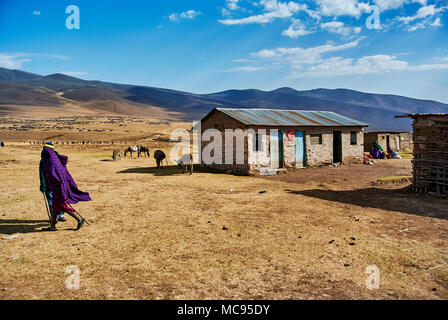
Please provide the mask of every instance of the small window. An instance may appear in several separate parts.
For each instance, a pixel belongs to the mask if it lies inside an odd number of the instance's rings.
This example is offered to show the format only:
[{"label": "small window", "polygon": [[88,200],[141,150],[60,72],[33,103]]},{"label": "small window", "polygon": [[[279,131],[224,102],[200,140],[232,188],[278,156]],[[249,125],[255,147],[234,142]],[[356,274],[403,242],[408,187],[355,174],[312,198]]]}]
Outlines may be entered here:
[{"label": "small window", "polygon": [[311,134],[310,137],[310,141],[311,145],[322,145],[322,134]]},{"label": "small window", "polygon": [[351,131],[350,133],[350,137],[351,145],[355,145],[359,144],[357,142],[357,132],[355,131]]},{"label": "small window", "polygon": [[262,136],[261,134],[255,134],[254,137],[254,150],[255,152],[259,151],[263,151]]}]

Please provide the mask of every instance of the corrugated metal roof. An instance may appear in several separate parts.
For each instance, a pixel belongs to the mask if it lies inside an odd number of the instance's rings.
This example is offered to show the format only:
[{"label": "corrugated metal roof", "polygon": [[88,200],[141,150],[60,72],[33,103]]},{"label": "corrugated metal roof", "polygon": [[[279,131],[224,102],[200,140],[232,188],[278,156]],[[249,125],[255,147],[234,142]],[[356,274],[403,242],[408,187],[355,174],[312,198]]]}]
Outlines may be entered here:
[{"label": "corrugated metal roof", "polygon": [[390,129],[392,130],[380,130],[366,131],[367,134],[389,134],[387,133],[396,134],[405,133],[409,133],[412,131],[404,131],[396,130]]},{"label": "corrugated metal roof", "polygon": [[316,111],[294,110],[259,109],[241,109],[217,108],[215,109],[219,111],[246,125],[275,126],[326,126],[330,127],[341,126],[369,126],[366,123],[352,119],[330,111]]},{"label": "corrugated metal roof", "polygon": [[403,115],[395,116],[395,118],[411,118],[420,117],[437,116],[448,116],[448,113],[417,113],[413,114],[407,114]]}]

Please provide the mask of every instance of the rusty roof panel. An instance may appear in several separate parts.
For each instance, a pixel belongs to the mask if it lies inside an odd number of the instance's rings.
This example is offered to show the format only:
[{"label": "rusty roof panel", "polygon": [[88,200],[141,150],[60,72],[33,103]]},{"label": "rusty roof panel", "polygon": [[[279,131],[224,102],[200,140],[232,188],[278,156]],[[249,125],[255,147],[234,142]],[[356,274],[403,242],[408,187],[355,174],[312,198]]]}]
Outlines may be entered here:
[{"label": "rusty roof panel", "polygon": [[341,115],[334,112],[326,111],[285,110],[267,109],[239,109],[217,108],[218,111],[222,112],[240,122],[247,125],[274,126],[326,126],[330,127],[339,126],[361,126],[366,127],[368,124]]}]

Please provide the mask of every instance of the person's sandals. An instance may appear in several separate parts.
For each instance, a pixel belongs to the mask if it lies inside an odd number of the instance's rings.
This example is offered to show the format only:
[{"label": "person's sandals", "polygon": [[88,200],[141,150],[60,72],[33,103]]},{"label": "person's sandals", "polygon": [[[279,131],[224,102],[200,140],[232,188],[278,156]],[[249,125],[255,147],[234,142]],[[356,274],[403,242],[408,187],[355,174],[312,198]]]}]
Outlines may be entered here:
[{"label": "person's sandals", "polygon": [[57,228],[55,227],[50,227],[52,226],[45,228],[40,231],[57,231]]},{"label": "person's sandals", "polygon": [[76,231],[80,230],[82,227],[85,221],[85,219],[83,219],[79,221],[76,229],[74,230]]}]

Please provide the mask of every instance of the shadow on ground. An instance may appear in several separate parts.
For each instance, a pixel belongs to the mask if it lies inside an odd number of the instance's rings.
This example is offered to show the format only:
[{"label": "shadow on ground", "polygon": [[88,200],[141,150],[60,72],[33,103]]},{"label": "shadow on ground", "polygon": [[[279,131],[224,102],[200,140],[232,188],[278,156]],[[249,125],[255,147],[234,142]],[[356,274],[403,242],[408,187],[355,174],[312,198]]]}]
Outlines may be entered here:
[{"label": "shadow on ground", "polygon": [[422,216],[448,220],[448,201],[441,199],[419,194],[412,192],[407,188],[393,190],[377,188],[369,188],[353,190],[326,190],[318,189],[297,191],[288,189],[286,191],[292,194],[307,196],[319,199],[364,207],[380,209],[390,211],[394,211]]},{"label": "shadow on ground", "polygon": [[28,233],[41,232],[41,228],[49,226],[49,220],[8,220],[0,219],[0,234],[9,235],[17,233],[25,234]]},{"label": "shadow on ground", "polygon": [[[166,176],[179,175],[183,175],[182,171],[179,167],[174,165],[175,166],[165,166],[159,169],[156,167],[145,167],[131,168],[117,172],[118,173],[129,173],[148,174],[152,174],[155,176]],[[224,172],[219,170],[215,170],[198,166],[194,166],[194,173],[204,173],[223,174]],[[187,174],[189,174],[189,170],[188,172]]]}]

